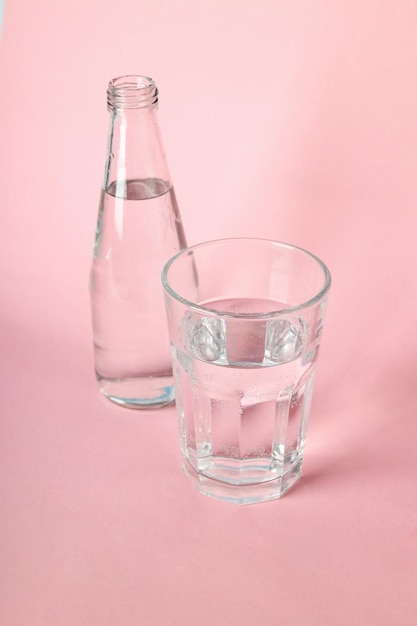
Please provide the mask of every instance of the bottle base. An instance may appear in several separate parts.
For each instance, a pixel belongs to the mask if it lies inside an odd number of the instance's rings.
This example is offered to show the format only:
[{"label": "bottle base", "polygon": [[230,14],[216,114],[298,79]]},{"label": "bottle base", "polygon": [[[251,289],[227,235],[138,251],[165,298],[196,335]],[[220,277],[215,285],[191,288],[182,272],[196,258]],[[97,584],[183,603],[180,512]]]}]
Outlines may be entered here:
[{"label": "bottle base", "polygon": [[165,376],[155,377],[115,379],[104,378],[98,375],[97,376],[101,393],[109,400],[119,406],[132,409],[144,410],[161,408],[173,404],[175,400],[175,396],[172,376]]}]

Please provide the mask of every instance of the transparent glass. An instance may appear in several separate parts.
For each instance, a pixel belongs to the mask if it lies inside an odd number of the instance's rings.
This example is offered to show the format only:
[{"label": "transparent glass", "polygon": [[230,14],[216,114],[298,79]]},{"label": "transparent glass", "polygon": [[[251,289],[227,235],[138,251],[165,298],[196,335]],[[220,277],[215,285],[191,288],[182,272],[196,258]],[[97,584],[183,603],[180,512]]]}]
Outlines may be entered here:
[{"label": "transparent glass", "polygon": [[300,478],[320,340],[330,282],[330,272],[319,259],[305,250],[279,242],[256,239],[230,239],[204,243],[180,252],[166,263],[162,274],[171,343],[181,450],[185,472],[194,482],[201,493],[240,504],[252,503],[279,498]]},{"label": "transparent glass", "polygon": [[160,277],[161,270],[167,259],[186,246],[185,238],[173,187],[168,171],[157,118],[158,91],[152,79],[140,76],[125,76],[109,81],[107,100],[110,117],[109,137],[103,188],[101,193],[93,258],[90,276],[90,288],[96,374],[102,394],[119,405],[132,408],[157,408],[174,402],[174,393],[167,327]]}]

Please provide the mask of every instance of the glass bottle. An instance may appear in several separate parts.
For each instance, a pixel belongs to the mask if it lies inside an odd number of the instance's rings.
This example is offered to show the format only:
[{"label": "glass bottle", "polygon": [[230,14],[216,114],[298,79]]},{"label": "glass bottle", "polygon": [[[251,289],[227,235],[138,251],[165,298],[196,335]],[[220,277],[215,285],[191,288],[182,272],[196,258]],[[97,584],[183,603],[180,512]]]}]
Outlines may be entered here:
[{"label": "glass bottle", "polygon": [[123,76],[110,81],[107,92],[107,103],[110,114],[109,140],[103,187],[100,201],[93,258],[90,277],[90,287],[96,374],[101,392],[116,404],[132,408],[158,408],[172,403],[174,399],[172,371],[165,310],[160,275],[164,264],[174,253],[187,246],[178,208],[163,149],[157,115],[158,91],[153,79],[142,76]]}]

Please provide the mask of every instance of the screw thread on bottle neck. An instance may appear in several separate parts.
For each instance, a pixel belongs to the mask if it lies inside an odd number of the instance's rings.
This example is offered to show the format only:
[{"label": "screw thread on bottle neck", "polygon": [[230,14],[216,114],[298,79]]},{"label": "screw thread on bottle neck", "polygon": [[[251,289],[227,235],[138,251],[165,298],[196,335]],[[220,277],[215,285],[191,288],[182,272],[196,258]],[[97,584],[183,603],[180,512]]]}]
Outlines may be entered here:
[{"label": "screw thread on bottle neck", "polygon": [[112,79],[109,83],[107,91],[107,104],[109,111],[138,109],[143,108],[154,108],[158,102],[158,90],[153,79],[145,76],[135,75],[127,75]]}]

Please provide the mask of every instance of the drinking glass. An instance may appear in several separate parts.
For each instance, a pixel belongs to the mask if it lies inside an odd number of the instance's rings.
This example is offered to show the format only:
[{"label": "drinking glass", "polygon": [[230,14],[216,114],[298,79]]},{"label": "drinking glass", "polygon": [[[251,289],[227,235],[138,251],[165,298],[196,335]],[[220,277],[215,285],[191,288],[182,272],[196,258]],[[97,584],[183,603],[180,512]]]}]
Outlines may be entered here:
[{"label": "drinking glass", "polygon": [[182,250],[166,263],[162,275],[170,337],[180,441],[184,470],[202,494],[240,504],[247,504],[279,498],[287,492],[301,476],[307,428],[327,298],[331,281],[330,273],[325,264],[313,254],[299,247],[271,240],[247,238],[210,241]]}]

